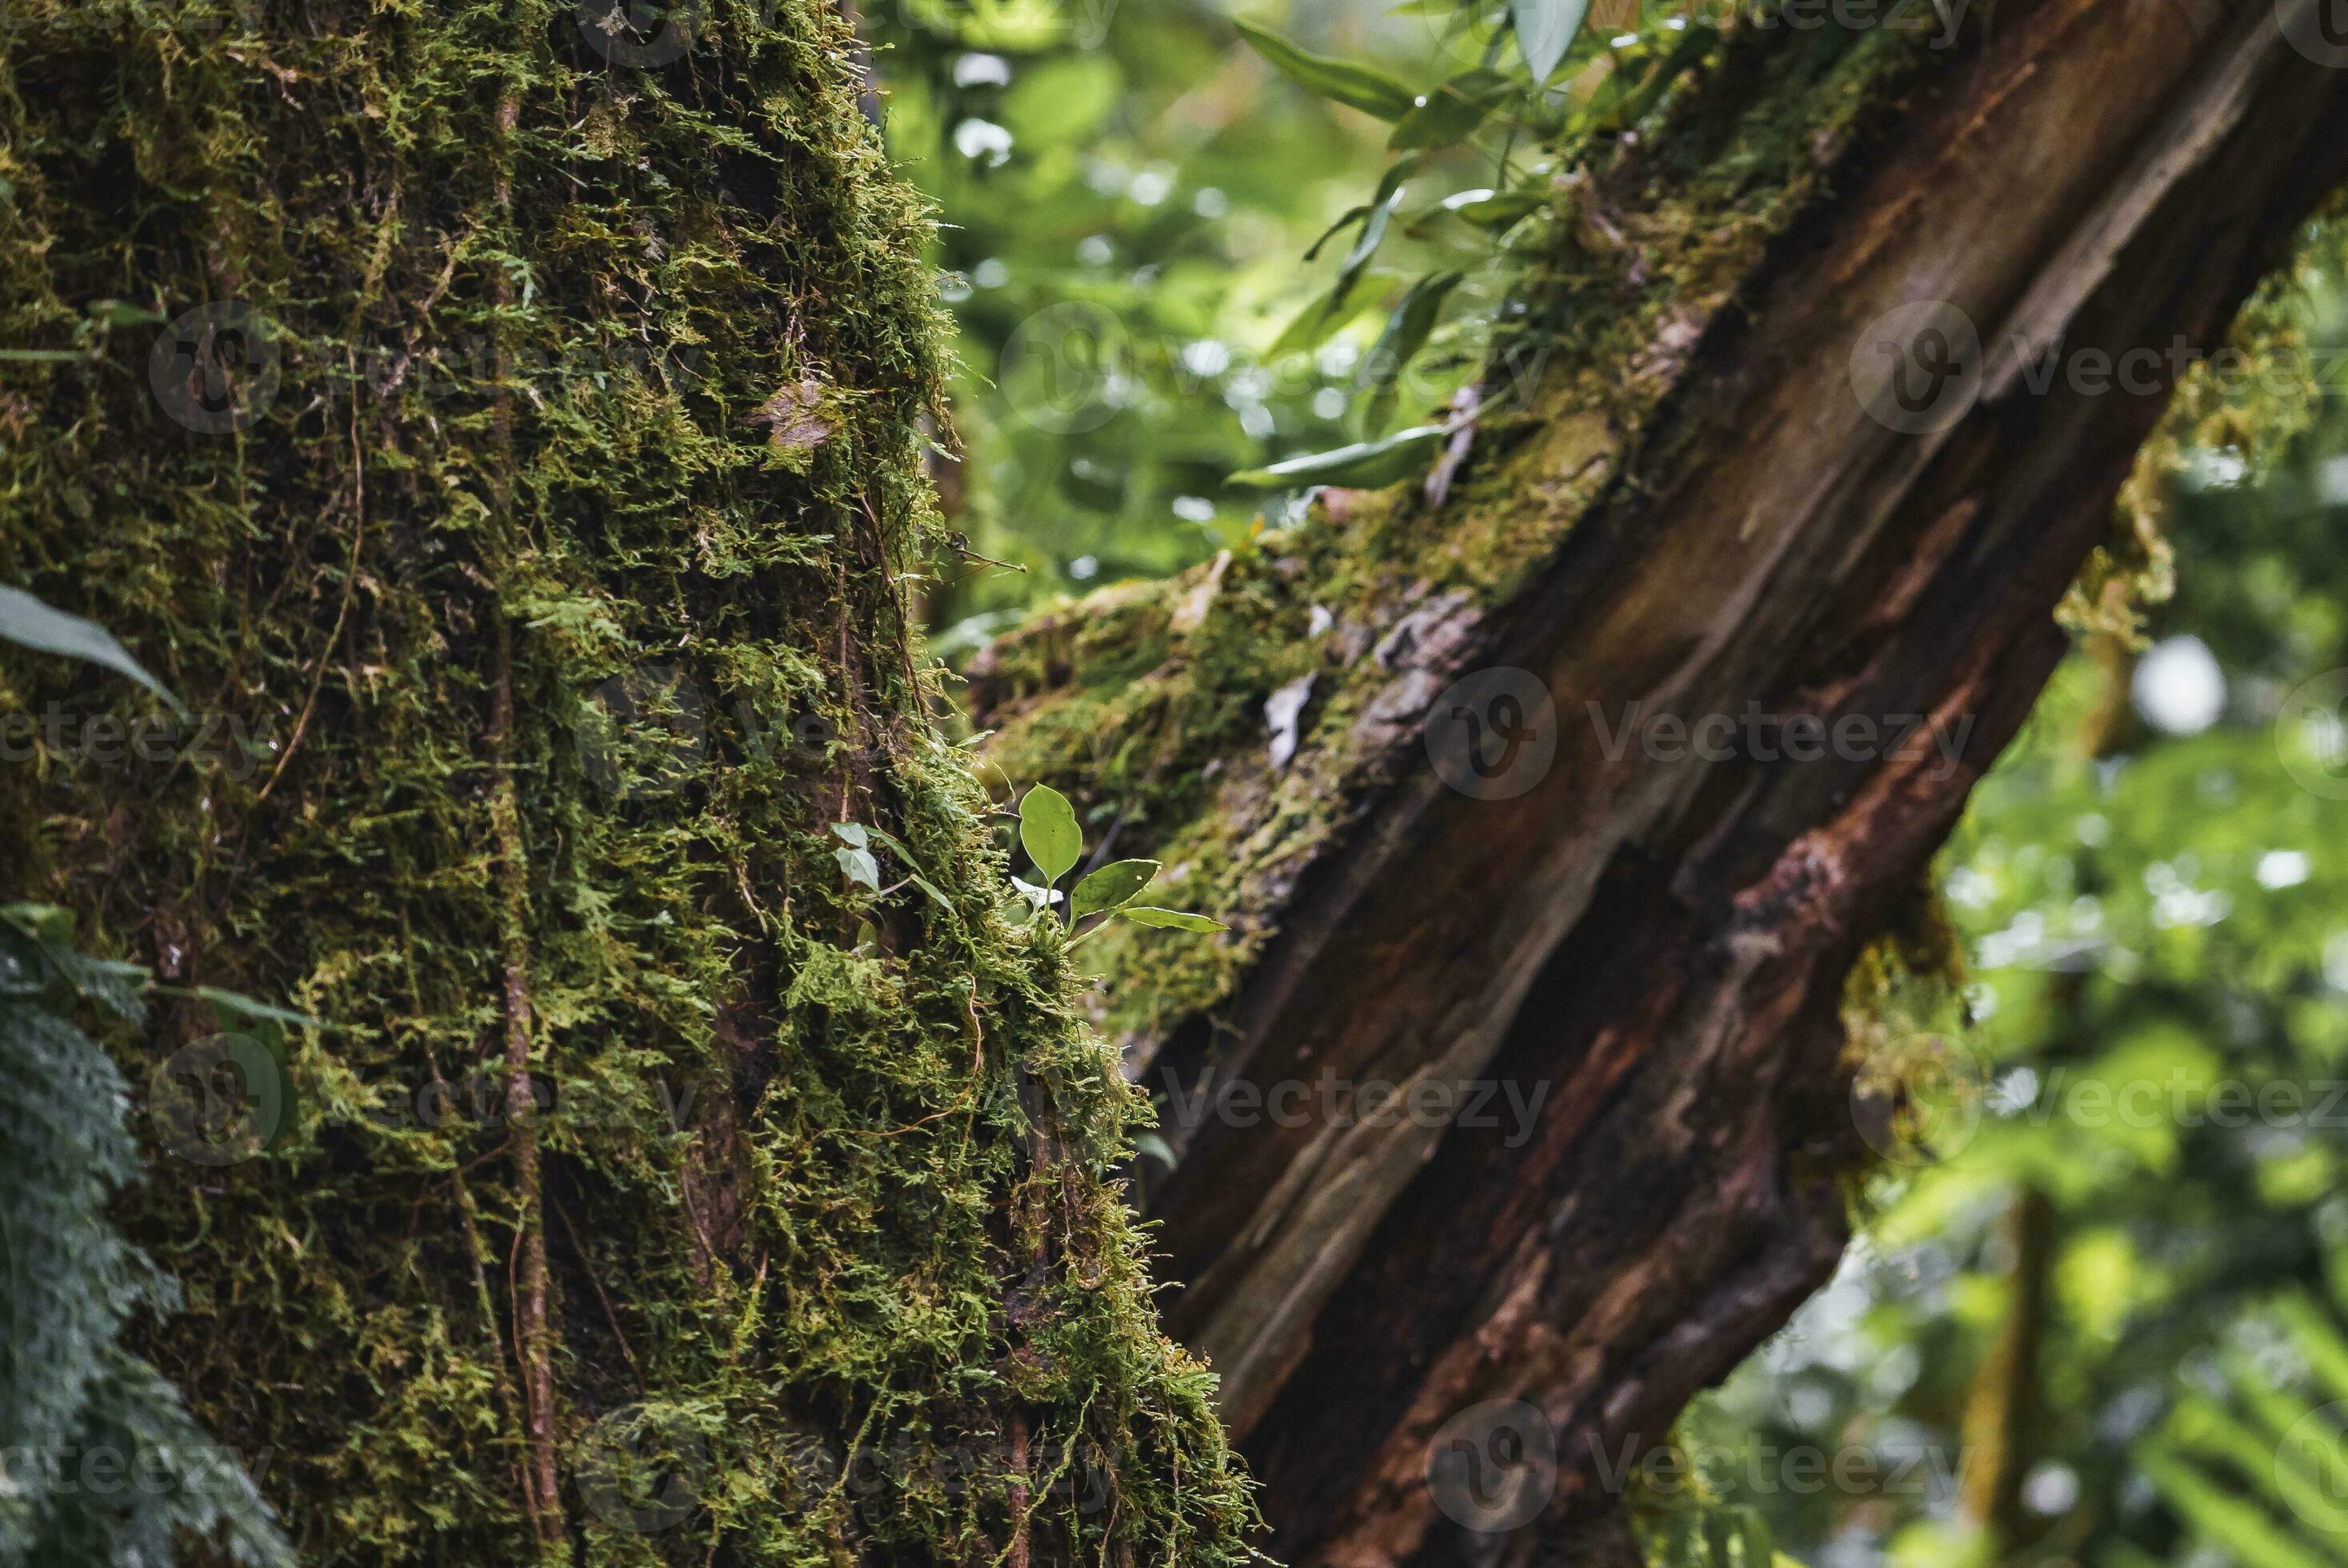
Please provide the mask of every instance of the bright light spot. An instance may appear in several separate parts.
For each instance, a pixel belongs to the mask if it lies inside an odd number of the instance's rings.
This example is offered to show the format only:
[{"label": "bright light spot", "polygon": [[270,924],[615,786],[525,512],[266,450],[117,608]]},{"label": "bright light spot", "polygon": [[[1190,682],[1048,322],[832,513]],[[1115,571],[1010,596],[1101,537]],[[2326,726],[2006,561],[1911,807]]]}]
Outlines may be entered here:
[{"label": "bright light spot", "polygon": [[1970,867],[1960,866],[1952,870],[1945,880],[1944,890],[1949,899],[1963,907],[1974,909],[1984,907],[1994,894],[1994,885],[1989,877]]},{"label": "bright light spot", "polygon": [[2330,505],[2348,502],[2348,456],[2331,458],[2321,465],[2318,471],[2318,487],[2322,500]]},{"label": "bright light spot", "polygon": [[1240,424],[1244,433],[1253,439],[1268,438],[1274,431],[1274,419],[1269,409],[1257,403],[1240,411]]},{"label": "bright light spot", "polygon": [[2255,876],[2261,886],[2271,890],[2279,890],[2304,883],[2311,875],[2311,863],[2308,855],[2297,851],[2272,851],[2262,855],[2257,865]]},{"label": "bright light spot", "polygon": [[2190,634],[2167,638],[2150,650],[2137,665],[2133,682],[2133,697],[2139,713],[2157,728],[2172,735],[2190,736],[2201,733],[2215,724],[2224,709],[2227,689],[2224,675],[2207,645]]},{"label": "bright light spot", "polygon": [[2047,1461],[2034,1469],[2023,1484],[2023,1501],[2032,1511],[2044,1517],[2056,1517],[2069,1512],[2078,1501],[2081,1489],[2078,1475],[2068,1467],[2054,1461]]},{"label": "bright light spot", "polygon": [[1004,127],[984,119],[973,118],[963,121],[956,127],[953,135],[956,147],[964,158],[975,161],[983,160],[989,168],[997,166],[1008,159],[1014,143],[1012,133]]},{"label": "bright light spot", "polygon": [[1611,41],[1611,46],[1617,48],[1625,48],[1635,45],[1641,40],[1637,33],[1626,33],[1614,36]]},{"label": "bright light spot", "polygon": [[2110,835],[2110,824],[2107,819],[2098,813],[2088,813],[2079,818],[2075,826],[2075,835],[2081,843],[2089,847],[2098,847],[2106,842]]},{"label": "bright light spot", "polygon": [[1184,365],[1192,374],[1203,377],[1216,377],[1231,366],[1231,356],[1229,346],[1218,340],[1210,338],[1195,340],[1184,346],[1180,355]]},{"label": "bright light spot", "polygon": [[1313,412],[1320,418],[1333,421],[1342,417],[1347,407],[1349,399],[1342,389],[1333,387],[1324,387],[1315,393],[1312,402]]},{"label": "bright light spot", "polygon": [[1005,263],[997,258],[988,258],[980,262],[973,270],[972,280],[977,287],[990,289],[1001,287],[1010,279],[1010,270]]},{"label": "bright light spot", "polygon": [[1191,204],[1193,211],[1199,216],[1209,219],[1220,219],[1230,211],[1230,200],[1223,191],[1214,187],[1203,187],[1194,193]]},{"label": "bright light spot", "polygon": [[940,275],[939,291],[942,299],[951,304],[958,304],[970,298],[973,291],[969,281],[960,273],[947,273]]},{"label": "bright light spot", "polygon": [[1163,201],[1172,189],[1173,181],[1169,174],[1156,169],[1148,169],[1136,175],[1129,183],[1127,193],[1130,200],[1143,206],[1154,206]]},{"label": "bright light spot", "polygon": [[1107,237],[1097,234],[1086,237],[1076,247],[1078,258],[1086,264],[1097,266],[1106,265],[1112,260],[1114,253],[1111,243]]},{"label": "bright light spot", "polygon": [[1079,581],[1087,581],[1097,573],[1098,562],[1094,556],[1087,554],[1075,558],[1068,564],[1067,571],[1071,577]]},{"label": "bright light spot", "polygon": [[1203,524],[1213,520],[1216,511],[1214,504],[1210,500],[1199,496],[1186,495],[1176,498],[1171,504],[1171,510],[1178,518],[1195,524]]},{"label": "bright light spot", "polygon": [[1011,69],[1008,62],[1001,57],[982,53],[969,53],[959,57],[953,66],[953,77],[957,88],[1007,85],[1011,79]]}]

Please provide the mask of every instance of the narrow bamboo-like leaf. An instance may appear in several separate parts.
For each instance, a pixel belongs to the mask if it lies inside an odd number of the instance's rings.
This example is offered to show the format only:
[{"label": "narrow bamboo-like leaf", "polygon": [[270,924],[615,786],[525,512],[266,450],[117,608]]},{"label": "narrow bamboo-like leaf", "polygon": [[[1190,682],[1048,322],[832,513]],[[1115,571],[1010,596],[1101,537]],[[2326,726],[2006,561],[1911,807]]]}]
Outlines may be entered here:
[{"label": "narrow bamboo-like leaf", "polygon": [[1328,241],[1349,227],[1364,220],[1371,211],[1370,203],[1361,203],[1349,209],[1318,236],[1303,254],[1303,261],[1313,261]]},{"label": "narrow bamboo-like leaf", "polygon": [[1070,904],[1072,918],[1116,909],[1128,903],[1147,887],[1159,868],[1159,861],[1146,860],[1126,860],[1102,866],[1076,883]]},{"label": "narrow bamboo-like leaf", "polygon": [[1380,71],[1359,63],[1311,54],[1278,35],[1240,19],[1233,23],[1243,38],[1268,64],[1309,91],[1390,122],[1400,119],[1413,108],[1413,95],[1402,83]]},{"label": "narrow bamboo-like leaf", "polygon": [[34,595],[15,588],[0,586],[0,636],[36,651],[84,659],[122,674],[156,694],[184,718],[188,712],[176,697],[143,668],[112,634],[93,622],[56,610]]},{"label": "narrow bamboo-like leaf", "polygon": [[1450,145],[1472,134],[1484,119],[1516,87],[1509,78],[1497,71],[1478,67],[1456,75],[1433,91],[1397,123],[1388,140],[1388,149],[1398,151]]},{"label": "narrow bamboo-like leaf", "polygon": [[1224,923],[1200,914],[1144,906],[1129,906],[1115,911],[1115,918],[1147,927],[1172,929],[1200,933],[1222,932],[1230,929]]},{"label": "narrow bamboo-like leaf", "polygon": [[885,847],[906,867],[910,881],[950,914],[953,913],[953,903],[942,891],[922,874],[922,868],[909,849],[897,838],[881,829],[859,830],[866,832],[870,840]]},{"label": "narrow bamboo-like leaf", "polygon": [[[1276,361],[1292,353],[1313,351],[1347,319],[1346,306],[1385,235],[1403,196],[1403,182],[1419,165],[1416,152],[1393,163],[1382,177],[1371,201],[1362,209],[1362,231],[1342,263],[1336,282],[1291,322],[1272,346],[1266,357]],[[1341,220],[1331,233],[1344,226],[1346,220]]]},{"label": "narrow bamboo-like leaf", "polygon": [[58,944],[70,942],[74,928],[74,916],[69,910],[55,904],[28,903],[16,903],[0,906],[0,921],[33,941]]},{"label": "narrow bamboo-like leaf", "polygon": [[1038,784],[1030,789],[1021,806],[1021,841],[1047,887],[1075,866],[1082,854],[1082,836],[1073,809],[1066,798],[1046,785]]},{"label": "narrow bamboo-like leaf", "polygon": [[1383,430],[1392,411],[1402,370],[1425,344],[1435,325],[1447,294],[1462,281],[1463,273],[1449,270],[1419,278],[1407,289],[1362,366],[1360,384],[1374,393],[1368,410],[1367,429]]},{"label": "narrow bamboo-like leaf", "polygon": [[1590,0],[1510,0],[1509,12],[1521,52],[1537,87],[1546,84],[1566,55],[1587,14]]},{"label": "narrow bamboo-like leaf", "polygon": [[1259,489],[1289,489],[1317,485],[1334,485],[1374,489],[1406,480],[1423,468],[1448,431],[1442,426],[1420,426],[1382,438],[1287,459],[1268,467],[1234,473],[1228,483]]},{"label": "narrow bamboo-like leaf", "polygon": [[324,1021],[308,1015],[264,1003],[239,993],[211,986],[196,986],[189,994],[211,1005],[217,1012],[226,1014],[230,1018],[250,1022],[269,1022],[286,1026],[324,1029],[329,1027]]}]

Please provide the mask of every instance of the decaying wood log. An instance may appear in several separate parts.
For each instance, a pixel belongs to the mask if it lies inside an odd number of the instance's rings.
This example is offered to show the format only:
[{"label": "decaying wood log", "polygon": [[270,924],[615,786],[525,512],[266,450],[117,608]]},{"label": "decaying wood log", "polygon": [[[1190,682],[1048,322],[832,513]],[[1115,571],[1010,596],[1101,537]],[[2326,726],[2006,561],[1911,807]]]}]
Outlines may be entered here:
[{"label": "decaying wood log", "polygon": [[[1550,363],[1527,428],[1480,438],[1459,500],[1328,498],[1313,527],[1333,535],[1410,532],[1421,561],[1456,559],[1505,525],[1529,539],[1520,571],[1390,570],[1336,622],[1293,764],[1221,740],[1219,791],[1194,821],[1143,830],[1118,851],[1206,860],[1208,816],[1238,820],[1200,903],[1233,916],[1241,960],[1183,1016],[1131,1026],[1128,1069],[1169,1099],[1176,1166],[1150,1192],[1176,1334],[1211,1357],[1285,1562],[1353,1564],[1612,1562],[1628,1549],[1615,1501],[1624,1460],[1660,1441],[1689,1397],[1729,1370],[1829,1274],[1846,1241],[1845,1183],[1859,1151],[1839,1004],[1852,961],[1910,890],[2068,645],[2051,613],[2109,526],[2112,500],[2187,358],[2209,348],[2348,156],[2348,74],[2312,58],[2317,7],[2035,0],[1970,18],[1956,46],[1742,28],[1664,132],[1580,183],[1559,236],[1569,309],[1588,309],[1593,272],[1614,279],[1646,339],[1627,355]],[[990,653],[973,674],[1006,768],[1105,802],[1117,786],[1077,753],[1051,764],[1052,714],[1100,685],[1081,645],[1108,612],[1078,608]],[[1107,605],[1168,638],[1150,700],[1179,712],[1207,663],[1193,631],[1235,579],[1226,561],[1212,573]],[[1791,133],[1805,161],[1764,215],[1749,184],[1689,189],[1687,171]],[[1365,1102],[1374,1083],[1421,1090],[1426,1116]],[[1746,232],[1705,271],[1688,234]],[[1530,1491],[1477,1491],[1478,1460]],[[1456,1115],[1479,1094],[1523,1117]]]}]

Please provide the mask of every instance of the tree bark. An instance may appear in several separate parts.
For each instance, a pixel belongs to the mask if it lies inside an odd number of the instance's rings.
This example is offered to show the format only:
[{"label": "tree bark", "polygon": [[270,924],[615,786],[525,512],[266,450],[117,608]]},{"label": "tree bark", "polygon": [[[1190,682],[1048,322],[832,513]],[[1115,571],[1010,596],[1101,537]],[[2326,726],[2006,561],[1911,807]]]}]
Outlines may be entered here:
[{"label": "tree bark", "polygon": [[[1271,668],[1313,671],[1321,721],[1284,768],[1236,727],[1216,740],[1218,832],[1167,811],[1125,851],[1211,866],[1238,958],[1182,1016],[1130,1018],[1127,1069],[1166,1099],[1176,1165],[1151,1191],[1177,1335],[1210,1359],[1285,1562],[1355,1564],[1616,1561],[1623,1460],[1661,1441],[1689,1397],[1729,1370],[1831,1272],[1846,1239],[1844,1181],[1862,1163],[1839,1009],[1855,957],[1890,923],[2067,645],[2051,613],[2109,526],[2112,501],[2180,368],[2170,345],[2210,348],[2348,154],[2348,80],[2285,41],[2309,9],[2041,0],[1975,17],[1954,49],[1746,28],[1661,134],[1571,184],[1551,268],[1528,293],[1637,319],[1640,345],[1567,337],[1522,422],[1483,433],[1453,499],[1328,497],[1306,538],[1269,540],[1264,553],[1332,552],[1358,568],[1382,535],[1414,535],[1419,561],[1339,611],[1324,652]],[[1180,719],[1218,669],[1214,629],[1241,569],[1229,560],[1169,592],[1161,617],[1134,591],[1045,623],[974,669],[975,694],[1005,767],[1116,802],[1115,760],[1068,744],[1053,716],[1132,689]],[[1684,722],[1757,712],[1886,728],[1911,714],[1951,748],[1741,745],[1719,760],[1616,738],[1628,704]],[[1455,704],[1498,726],[1545,698],[1554,706],[1554,759],[1538,783],[1508,799],[1473,798],[1431,764]],[[1940,417],[1911,420],[1869,367],[1925,368],[1930,310],[1977,326],[1983,354]],[[1344,1087],[1380,1081],[1457,1109],[1494,1083],[1540,1107],[1521,1138],[1460,1115],[1385,1115]],[[1429,1470],[1463,1435],[1474,1455],[1533,1480],[1546,1505],[1522,1522]],[[1494,666],[1533,673],[1514,712],[1445,688]],[[1228,613],[1292,625],[1277,559]],[[1529,540],[1521,569],[1445,572],[1497,536]],[[2146,348],[2161,366],[2125,388],[2071,369]],[[1138,681],[1114,629],[1131,622],[1172,650]],[[1302,1119],[1261,1114],[1282,1085],[1335,1083]],[[1727,149],[1765,171],[1742,187],[1688,181]],[[1707,273],[1687,234],[1760,231]],[[1198,764],[1195,742],[1175,735],[1153,779]],[[1531,1405],[1541,1431],[1509,1427],[1507,1401]]]},{"label": "tree bark", "polygon": [[[1158,1332],[1132,1220],[1110,1179],[1136,1098],[1079,1023],[1061,933],[1018,923],[983,789],[929,719],[939,676],[916,657],[902,584],[942,541],[919,454],[942,412],[944,367],[924,211],[887,166],[853,30],[826,0],[387,5],[366,0],[10,0],[0,45],[0,581],[107,626],[196,711],[177,731],[118,677],[6,645],[0,672],[0,898],[67,904],[98,950],[144,958],[166,985],[149,1029],[110,1043],[144,1090],[198,1076],[205,1116],[141,1118],[151,1174],[125,1223],[184,1284],[187,1306],[142,1346],[264,1489],[305,1563],[821,1563],[1245,1561],[1252,1515],[1198,1366]],[[263,1020],[223,992],[304,1012],[319,1026]]]}]

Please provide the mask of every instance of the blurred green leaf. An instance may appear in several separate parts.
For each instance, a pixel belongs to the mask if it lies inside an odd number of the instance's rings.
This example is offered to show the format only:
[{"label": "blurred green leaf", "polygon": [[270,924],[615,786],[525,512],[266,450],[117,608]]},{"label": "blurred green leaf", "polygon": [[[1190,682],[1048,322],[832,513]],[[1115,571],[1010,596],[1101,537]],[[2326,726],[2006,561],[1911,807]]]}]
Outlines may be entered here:
[{"label": "blurred green leaf", "polygon": [[1499,72],[1479,67],[1457,74],[1437,88],[1397,122],[1388,140],[1388,149],[1398,151],[1449,145],[1472,134],[1491,111],[1516,90],[1516,84]]},{"label": "blurred green leaf", "polygon": [[1567,54],[1587,15],[1590,0],[1509,0],[1510,19],[1523,56],[1537,86],[1545,85]]},{"label": "blurred green leaf", "polygon": [[87,660],[122,674],[160,696],[182,718],[188,717],[187,708],[129,654],[111,634],[93,622],[56,610],[34,595],[17,589],[0,586],[0,636],[36,651]]},{"label": "blurred green leaf", "polygon": [[1249,45],[1275,69],[1313,93],[1387,121],[1399,120],[1414,108],[1414,95],[1400,82],[1375,68],[1352,61],[1310,54],[1278,35],[1239,18],[1233,24]]},{"label": "blurred green leaf", "polygon": [[1442,426],[1426,426],[1406,429],[1377,440],[1356,443],[1323,452],[1296,457],[1266,467],[1233,473],[1227,482],[1253,489],[1290,489],[1318,485],[1337,485],[1373,490],[1407,479],[1421,470],[1449,431]]}]

